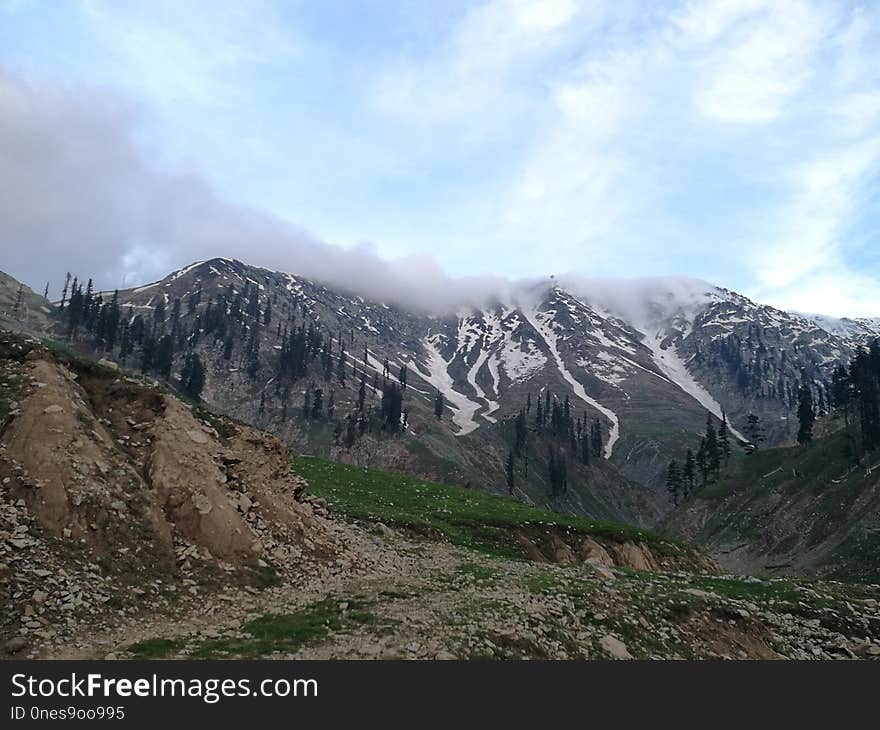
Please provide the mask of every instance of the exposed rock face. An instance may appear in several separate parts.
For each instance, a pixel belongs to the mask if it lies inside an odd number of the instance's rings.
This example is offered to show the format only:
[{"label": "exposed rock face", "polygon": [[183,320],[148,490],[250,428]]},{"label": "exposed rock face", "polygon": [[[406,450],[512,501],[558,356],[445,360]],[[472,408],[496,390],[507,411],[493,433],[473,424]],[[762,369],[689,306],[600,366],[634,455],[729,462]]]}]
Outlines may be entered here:
[{"label": "exposed rock face", "polygon": [[604,568],[626,568],[644,571],[677,571],[682,570],[708,574],[718,573],[720,569],[716,562],[704,554],[670,543],[662,543],[668,547],[660,555],[645,542],[614,536],[588,536],[556,527],[549,527],[529,530],[521,529],[516,533],[515,538],[530,561],[545,563],[584,565],[606,577],[610,574]]},{"label": "exposed rock face", "polygon": [[604,548],[594,540],[588,537],[583,540],[578,548],[578,552],[581,558],[584,562],[593,561],[605,566],[614,566],[614,560]]},{"label": "exposed rock face", "polygon": [[260,553],[260,547],[256,537],[237,509],[216,456],[218,445],[216,434],[206,426],[198,424],[189,409],[173,397],[165,396],[162,417],[156,420],[149,431],[153,440],[148,460],[147,477],[159,506],[178,531],[189,540],[206,548],[215,556],[226,560],[249,559]]},{"label": "exposed rock face", "polygon": [[73,373],[46,354],[34,349],[21,366],[30,384],[17,414],[3,433],[4,458],[17,465],[26,486],[23,496],[45,530],[60,539],[83,540],[99,551],[108,552],[136,522],[143,527],[134,531],[150,538],[152,560],[174,561],[174,541],[181,538],[216,559],[240,563],[277,552],[277,542],[294,543],[298,552],[326,558],[338,551],[332,529],[309,505],[296,500],[305,497],[305,484],[289,475],[289,452],[277,439],[251,428],[224,422],[224,436],[198,418],[187,404],[106,368],[93,367],[81,374]]},{"label": "exposed rock face", "polygon": [[621,543],[614,543],[609,546],[608,550],[614,558],[615,564],[635,569],[647,571],[654,571],[659,569],[658,562],[650,549],[642,545],[634,543],[631,541],[626,541]]},{"label": "exposed rock face", "polygon": [[[105,546],[110,541],[106,530],[120,511],[113,506],[129,502],[134,494],[146,492],[142,478],[116,447],[107,427],[97,420],[88,403],[86,393],[76,382],[75,374],[48,359],[33,359],[27,363],[27,372],[33,387],[21,404],[21,412],[10,424],[4,436],[8,456],[20,465],[31,488],[26,493],[26,499],[46,530],[54,536],[77,540],[83,539],[95,546]],[[143,516],[170,555],[171,543],[170,530],[160,511],[147,501]]]}]

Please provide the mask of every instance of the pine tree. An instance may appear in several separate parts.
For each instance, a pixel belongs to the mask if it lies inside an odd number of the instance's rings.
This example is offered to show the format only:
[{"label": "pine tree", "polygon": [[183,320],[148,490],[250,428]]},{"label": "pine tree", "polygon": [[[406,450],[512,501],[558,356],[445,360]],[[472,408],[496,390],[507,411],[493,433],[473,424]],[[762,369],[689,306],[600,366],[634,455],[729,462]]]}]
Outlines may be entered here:
[{"label": "pine tree", "polygon": [[115,347],[121,316],[121,312],[119,304],[119,299],[118,290],[116,290],[107,308],[104,331],[102,334],[103,345],[111,352]]},{"label": "pine tree", "polygon": [[[152,372],[154,366],[156,346],[155,339],[151,336],[146,336],[142,342],[140,370],[144,373]],[[71,298],[71,306],[68,308],[71,312],[73,308],[73,298]]]},{"label": "pine tree", "polygon": [[16,319],[19,319],[21,314],[23,297],[23,285],[19,284],[13,308],[13,312]]},{"label": "pine tree", "polygon": [[758,445],[765,440],[764,430],[759,417],[753,413],[749,413],[747,417],[747,421],[745,429],[745,434],[753,448],[758,448]]},{"label": "pine tree", "polygon": [[797,413],[799,425],[797,436],[797,440],[799,444],[803,445],[811,443],[813,439],[813,428],[815,420],[815,415],[811,387],[805,383],[800,386],[798,393],[798,406]]},{"label": "pine tree", "polygon": [[434,414],[437,419],[440,420],[442,419],[443,410],[444,406],[444,399],[442,394],[438,389],[435,394],[434,405]]},{"label": "pine tree", "polygon": [[513,496],[515,483],[514,468],[515,463],[514,460],[514,452],[510,451],[507,458],[506,469],[507,485],[509,494]]},{"label": "pine tree", "polygon": [[311,417],[315,420],[321,419],[323,416],[323,391],[320,387],[316,387],[313,392]]},{"label": "pine tree", "polygon": [[357,413],[362,413],[364,409],[365,400],[366,396],[366,373],[363,373],[361,379],[358,391],[357,408]]},{"label": "pine tree", "polygon": [[[166,315],[166,307],[164,295],[159,297],[153,312],[153,318],[155,323],[159,325],[164,324]],[[91,287],[91,280],[90,278],[88,286]]]},{"label": "pine tree", "polygon": [[707,462],[705,438],[702,439],[698,450],[695,459],[697,470],[701,478],[701,484],[705,486],[708,479],[709,470]]},{"label": "pine tree", "polygon": [[696,480],[696,460],[692,450],[688,448],[683,472],[683,495],[685,499],[693,492]]},{"label": "pine tree", "polygon": [[337,375],[340,385],[344,386],[346,378],[346,359],[344,346],[340,344],[340,353],[337,368]]},{"label": "pine tree", "polygon": [[565,455],[564,451],[555,446],[550,445],[548,455],[548,470],[552,496],[558,496],[567,491],[567,469]]},{"label": "pine tree", "polygon": [[583,434],[580,440],[581,448],[581,458],[582,464],[586,466],[590,464],[591,456],[591,444],[589,439],[586,434]]},{"label": "pine tree", "polygon": [[205,381],[205,368],[198,354],[193,353],[187,356],[181,378],[181,387],[184,393],[196,401],[200,400]]},{"label": "pine tree", "polygon": [[515,440],[514,451],[517,456],[521,456],[524,452],[526,448],[527,431],[525,410],[522,408],[515,418],[514,429],[515,427]]},{"label": "pine tree", "polygon": [[401,388],[405,392],[407,383],[407,368],[406,364],[402,364],[400,369],[398,378]]},{"label": "pine tree", "polygon": [[851,383],[846,368],[841,364],[836,367],[832,376],[832,404],[836,407],[842,409],[844,413],[845,425],[848,431],[849,425],[849,408],[851,400]]},{"label": "pine tree", "polygon": [[713,475],[717,478],[720,472],[720,464],[721,454],[714,425],[712,414],[710,412],[707,416],[706,432],[704,439],[704,451],[707,471],[708,475]]},{"label": "pine tree", "polygon": [[603,447],[603,440],[601,422],[598,418],[594,421],[591,431],[591,438],[593,451],[593,455],[597,458],[601,458]]},{"label": "pine tree", "polygon": [[170,377],[173,360],[173,341],[170,335],[164,335],[159,340],[156,347],[156,352],[154,366],[154,370],[162,377],[166,379]]},{"label": "pine tree", "polygon": [[[356,441],[357,436],[356,425],[354,420],[350,414],[346,416],[346,435],[345,442],[348,449],[352,448]],[[360,433],[363,433],[362,429]]]},{"label": "pine tree", "polygon": [[731,447],[729,435],[729,431],[726,414],[722,409],[722,419],[718,431],[718,444],[721,457],[726,468],[729,463],[729,461],[731,454]]},{"label": "pine tree", "polygon": [[678,506],[680,493],[682,485],[682,480],[678,465],[676,461],[672,459],[667,471],[666,487],[674,506]]},{"label": "pine tree", "polygon": [[402,412],[402,391],[399,385],[392,381],[387,381],[383,389],[381,406],[383,425],[383,429],[396,433],[400,429]]},{"label": "pine tree", "polygon": [[59,311],[63,311],[66,303],[69,288],[71,280],[71,272],[66,272],[65,282],[62,291],[62,296],[60,304]]},{"label": "pine tree", "polygon": [[880,346],[876,341],[868,351],[863,349],[858,352],[851,362],[848,378],[851,399],[857,420],[854,418],[857,433],[861,436],[860,443],[856,443],[857,455],[872,451],[880,446]]}]

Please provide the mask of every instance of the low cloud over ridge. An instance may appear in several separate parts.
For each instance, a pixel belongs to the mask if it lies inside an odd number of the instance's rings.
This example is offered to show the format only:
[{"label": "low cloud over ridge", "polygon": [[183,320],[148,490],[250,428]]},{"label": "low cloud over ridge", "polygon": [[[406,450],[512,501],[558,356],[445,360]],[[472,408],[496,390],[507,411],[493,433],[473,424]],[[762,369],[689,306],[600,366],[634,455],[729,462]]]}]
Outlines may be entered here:
[{"label": "low cloud over ridge", "polygon": [[150,151],[141,140],[146,120],[145,111],[108,89],[66,86],[0,69],[0,148],[4,156],[0,171],[0,214],[1,268],[40,291],[48,278],[51,292],[58,293],[66,271],[95,278],[96,286],[106,289],[143,284],[194,261],[220,256],[243,259],[248,263],[313,278],[373,298],[397,302],[428,310],[444,310],[494,291],[503,294],[508,284],[500,278],[474,277],[451,279],[430,256],[409,256],[385,262],[368,243],[350,249],[329,244],[303,228],[255,209],[222,200],[196,170],[170,169],[148,162]]}]

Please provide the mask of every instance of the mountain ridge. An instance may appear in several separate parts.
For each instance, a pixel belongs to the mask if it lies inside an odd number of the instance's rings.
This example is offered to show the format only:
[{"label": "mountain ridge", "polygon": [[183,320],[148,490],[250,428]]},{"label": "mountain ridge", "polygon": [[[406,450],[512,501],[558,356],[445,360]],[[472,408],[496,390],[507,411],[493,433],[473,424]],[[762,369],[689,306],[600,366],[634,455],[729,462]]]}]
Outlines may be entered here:
[{"label": "mountain ridge", "polygon": [[[715,419],[728,418],[731,434],[741,443],[751,439],[747,416],[758,415],[768,444],[788,443],[792,438],[793,393],[802,379],[812,383],[818,403],[828,402],[831,371],[858,347],[865,332],[834,334],[810,319],[755,303],[746,297],[695,279],[653,278],[635,316],[602,290],[589,297],[571,292],[564,281],[533,282],[482,307],[461,307],[452,315],[427,315],[346,293],[296,275],[252,266],[234,259],[216,258],[187,265],[160,280],[118,292],[126,332],[139,332],[134,358],[145,336],[175,334],[173,372],[182,367],[186,352],[197,352],[207,365],[204,399],[223,412],[264,427],[303,450],[383,468],[398,468],[463,484],[474,483],[495,492],[505,491],[505,459],[517,446],[513,432],[520,413],[525,411],[527,455],[516,453],[513,491],[522,498],[562,509],[651,525],[669,509],[662,483],[669,460],[696,446],[708,411]],[[322,399],[332,399],[337,425],[371,412],[366,448],[341,448],[326,414],[318,421],[290,416],[303,409],[291,399],[310,399],[318,387]],[[406,425],[396,440],[372,431],[385,383],[400,384],[405,370]],[[280,368],[298,329],[325,343],[305,371],[292,375]],[[546,474],[553,449],[558,449],[571,472],[571,490],[555,493]],[[582,445],[596,428],[602,444],[590,465],[580,465]],[[537,424],[537,401],[545,411],[563,410],[565,435],[556,432],[559,424]],[[349,378],[343,385],[336,376],[340,359]],[[438,394],[442,396],[441,419],[433,418]],[[107,304],[113,293],[94,294]],[[369,400],[357,394],[359,379]],[[73,337],[86,345],[90,334]]]}]

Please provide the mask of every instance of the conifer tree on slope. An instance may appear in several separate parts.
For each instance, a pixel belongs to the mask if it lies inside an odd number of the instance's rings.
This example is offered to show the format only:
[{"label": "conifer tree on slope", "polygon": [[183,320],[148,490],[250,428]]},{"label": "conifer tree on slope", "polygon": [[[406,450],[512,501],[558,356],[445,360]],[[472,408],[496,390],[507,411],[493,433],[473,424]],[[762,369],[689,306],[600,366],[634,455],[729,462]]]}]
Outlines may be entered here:
[{"label": "conifer tree on slope", "polygon": [[442,419],[443,410],[444,406],[444,399],[438,388],[436,392],[434,402],[434,414],[437,419],[440,420]]},{"label": "conifer tree on slope", "polygon": [[682,476],[683,494],[685,499],[693,492],[696,481],[696,460],[692,450],[688,448]]},{"label": "conifer tree on slope", "polygon": [[815,420],[815,415],[812,396],[812,391],[810,387],[807,383],[803,383],[798,390],[798,408],[797,412],[799,427],[798,426],[797,440],[799,444],[803,445],[811,443],[813,439],[813,428]]},{"label": "conifer tree on slope", "polygon": [[674,506],[678,506],[679,500],[679,496],[682,484],[681,474],[677,462],[672,459],[667,471],[666,487]]},{"label": "conifer tree on slope", "polygon": [[194,353],[187,356],[181,378],[181,386],[183,391],[189,396],[195,400],[200,400],[205,381],[205,369],[198,354]]},{"label": "conifer tree on slope", "polygon": [[720,465],[721,455],[716,432],[713,421],[713,417],[710,412],[707,416],[706,434],[704,439],[705,447],[706,468],[709,474],[713,474],[717,478],[720,472]]},{"label": "conifer tree on slope", "polygon": [[718,434],[717,439],[721,458],[725,467],[728,465],[731,454],[731,447],[729,435],[729,429],[725,411],[722,409],[722,419],[718,429]]}]

